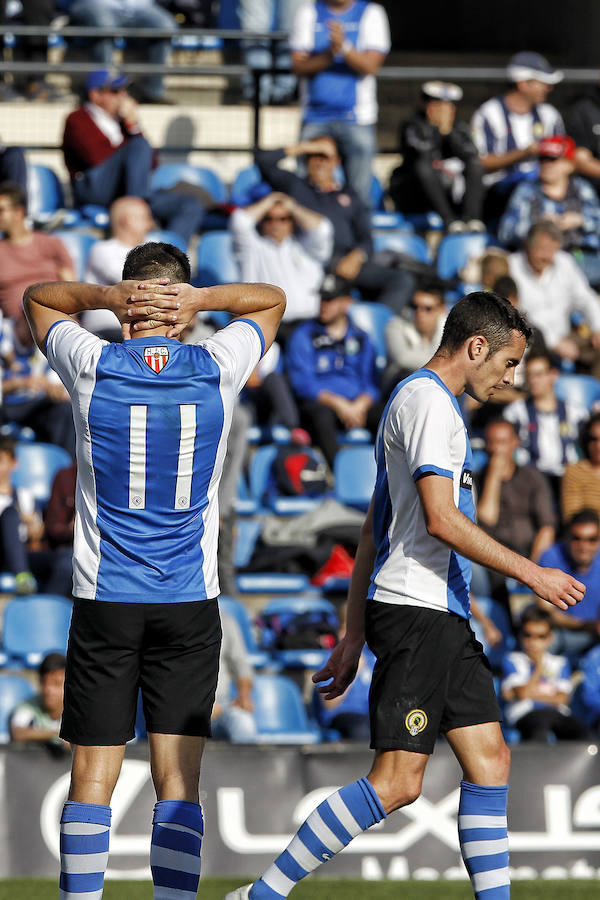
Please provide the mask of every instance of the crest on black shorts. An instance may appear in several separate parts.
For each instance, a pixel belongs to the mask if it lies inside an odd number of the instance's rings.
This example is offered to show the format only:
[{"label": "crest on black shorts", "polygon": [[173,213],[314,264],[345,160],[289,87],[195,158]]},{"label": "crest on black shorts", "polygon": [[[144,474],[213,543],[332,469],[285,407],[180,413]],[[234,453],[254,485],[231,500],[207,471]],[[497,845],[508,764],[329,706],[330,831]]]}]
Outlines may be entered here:
[{"label": "crest on black shorts", "polygon": [[416,736],[424,730],[428,723],[427,715],[423,710],[417,709],[412,709],[407,715],[405,719],[405,725],[411,736]]},{"label": "crest on black shorts", "polygon": [[144,359],[148,366],[157,374],[162,370],[169,360],[169,349],[165,346],[150,346],[145,348],[144,349]]}]

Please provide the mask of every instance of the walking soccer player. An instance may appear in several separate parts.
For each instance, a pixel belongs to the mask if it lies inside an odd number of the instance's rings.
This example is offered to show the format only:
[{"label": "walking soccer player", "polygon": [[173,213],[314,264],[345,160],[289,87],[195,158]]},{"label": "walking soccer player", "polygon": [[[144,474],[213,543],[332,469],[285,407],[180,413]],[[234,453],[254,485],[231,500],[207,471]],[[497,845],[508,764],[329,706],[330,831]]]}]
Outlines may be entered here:
[{"label": "walking soccer player", "polygon": [[[197,896],[203,821],[198,795],[200,764],[215,695],[221,634],[217,597],[218,488],[236,396],[273,340],[285,306],[285,294],[274,286],[233,284],[203,289],[191,288],[189,259],[172,245],[151,243],[134,248],[127,256],[121,284],[109,287],[72,283],[48,283],[28,287],[23,305],[35,339],[71,394],[76,429],[78,469],[74,547],[74,606],[68,646],[62,736],[73,748],[70,792],[61,817],[60,900],[100,900],[107,863],[111,812],[109,804],[119,774],[127,741],[133,738],[138,690],[141,686],[156,797],[150,853],[155,900],[190,900]],[[224,310],[239,317],[200,345],[184,345],[174,338],[198,310]],[[116,313],[131,338],[122,344],[105,342],[82,328],[72,316],[81,311],[106,307]]]},{"label": "walking soccer player", "polygon": [[369,774],[333,793],[311,813],[290,843],[258,881],[229,893],[225,900],[282,900],[300,879],[344,848],[356,835],[418,798],[426,766],[439,734],[444,734],[462,769],[458,823],[460,846],[476,899],[505,900],[510,894],[506,813],[510,756],[499,727],[500,715],[489,664],[469,625],[470,559],[519,580],[561,610],[582,600],[586,587],[558,569],[544,569],[495,541],[474,524],[470,444],[457,399],[464,392],[482,403],[513,383],[515,368],[521,358],[531,331],[522,315],[503,298],[491,293],[476,292],[463,297],[448,314],[440,346],[430,362],[397,385],[383,414],[376,441],[377,476],[374,493],[362,531],[349,591],[346,634],[313,681],[329,683],[318,688],[327,700],[340,696],[353,680],[365,639],[376,657],[370,696],[371,744],[376,754]]}]

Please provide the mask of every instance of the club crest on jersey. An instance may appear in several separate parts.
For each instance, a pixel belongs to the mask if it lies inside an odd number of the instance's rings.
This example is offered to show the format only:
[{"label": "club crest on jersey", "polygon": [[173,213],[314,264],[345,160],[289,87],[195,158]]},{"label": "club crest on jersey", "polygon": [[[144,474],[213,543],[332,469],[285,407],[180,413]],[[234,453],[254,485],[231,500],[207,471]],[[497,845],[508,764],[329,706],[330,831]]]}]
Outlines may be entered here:
[{"label": "club crest on jersey", "polygon": [[405,725],[411,736],[416,736],[425,729],[428,723],[427,716],[423,710],[417,709],[412,709],[407,715],[405,719]]},{"label": "club crest on jersey", "polygon": [[165,346],[149,346],[144,349],[144,359],[148,366],[156,373],[160,373],[169,360],[169,349]]}]

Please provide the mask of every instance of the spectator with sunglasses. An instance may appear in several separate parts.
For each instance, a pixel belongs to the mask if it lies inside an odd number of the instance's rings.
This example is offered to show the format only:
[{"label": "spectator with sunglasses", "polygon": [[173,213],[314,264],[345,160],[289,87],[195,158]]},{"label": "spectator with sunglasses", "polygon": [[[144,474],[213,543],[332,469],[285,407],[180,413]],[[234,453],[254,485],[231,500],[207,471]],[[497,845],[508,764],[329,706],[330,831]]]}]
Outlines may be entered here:
[{"label": "spectator with sunglasses", "polygon": [[586,594],[581,604],[564,612],[548,606],[544,601],[540,601],[550,613],[555,630],[555,640],[551,647],[552,651],[566,655],[573,666],[577,666],[580,656],[597,643],[600,631],[600,517],[597,511],[592,509],[584,509],[572,516],[563,540],[552,545],[541,557],[540,565],[546,567],[560,567],[586,585]]},{"label": "spectator with sunglasses", "polygon": [[588,738],[588,728],[573,715],[568,705],[572,689],[570,678],[571,668],[566,658],[549,652],[553,641],[553,630],[551,613],[546,607],[542,609],[533,604],[523,611],[519,629],[519,650],[508,653],[504,660],[501,688],[502,697],[505,702],[505,721],[520,732],[522,740],[547,741],[550,733],[560,740],[575,740]]},{"label": "spectator with sunglasses", "polygon": [[447,314],[442,284],[432,280],[420,284],[415,291],[408,309],[390,319],[386,327],[385,335],[388,365],[384,376],[383,393],[385,397],[399,381],[424,365],[436,351],[440,343]]},{"label": "spectator with sunglasses", "polygon": [[564,134],[543,138],[538,147],[539,175],[535,180],[521,182],[512,194],[499,226],[498,236],[502,243],[512,248],[518,246],[526,236],[532,224],[540,219],[553,221],[561,231],[563,238],[563,249],[573,251],[590,282],[594,285],[600,283],[600,202],[595,190],[589,182],[574,174],[576,166],[576,146],[572,139]]},{"label": "spectator with sunglasses", "polygon": [[235,209],[230,219],[229,227],[233,237],[234,250],[241,268],[242,282],[257,282],[265,280],[282,288],[287,294],[287,308],[278,335],[279,342],[284,342],[291,329],[290,324],[317,316],[320,305],[319,291],[324,275],[324,267],[331,254],[333,235],[332,225],[327,218],[307,208],[283,193],[273,192],[247,207]]}]

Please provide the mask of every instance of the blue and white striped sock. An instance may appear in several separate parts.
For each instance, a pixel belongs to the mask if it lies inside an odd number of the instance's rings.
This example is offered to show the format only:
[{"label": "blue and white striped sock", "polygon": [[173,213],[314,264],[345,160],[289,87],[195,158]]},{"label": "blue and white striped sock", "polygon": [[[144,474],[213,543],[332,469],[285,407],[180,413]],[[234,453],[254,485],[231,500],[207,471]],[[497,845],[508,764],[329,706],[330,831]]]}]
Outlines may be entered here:
[{"label": "blue and white striped sock", "polygon": [[250,900],[278,900],[287,896],[296,883],[324,862],[330,859],[360,833],[386,817],[375,790],[368,780],[364,777],[334,793],[319,805],[308,817],[288,846],[252,887],[249,894]]},{"label": "blue and white striped sock", "polygon": [[111,811],[110,806],[65,801],[61,818],[60,839],[61,871],[59,889],[59,900],[100,900],[103,893],[104,875],[107,866],[108,858]]},{"label": "blue and white striped sock", "polygon": [[200,857],[203,832],[203,818],[200,804],[188,801],[158,801],[154,806],[153,826],[150,859],[154,889],[154,900],[195,900],[197,895],[201,865]]},{"label": "blue and white striped sock", "polygon": [[462,781],[458,820],[459,836],[462,856],[471,880],[473,891],[477,900],[508,900],[510,893],[509,861],[506,812],[507,808],[508,785],[498,786],[484,786]]}]

